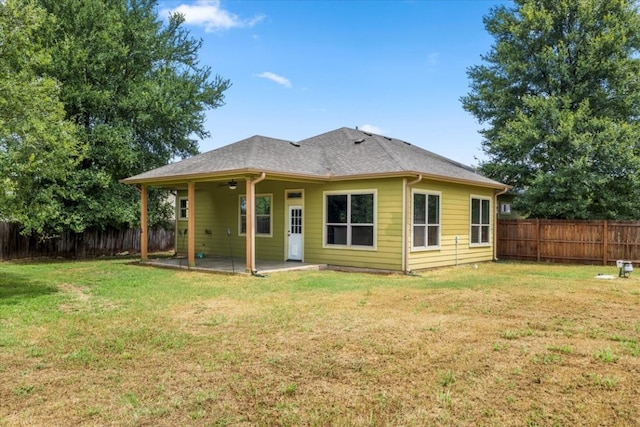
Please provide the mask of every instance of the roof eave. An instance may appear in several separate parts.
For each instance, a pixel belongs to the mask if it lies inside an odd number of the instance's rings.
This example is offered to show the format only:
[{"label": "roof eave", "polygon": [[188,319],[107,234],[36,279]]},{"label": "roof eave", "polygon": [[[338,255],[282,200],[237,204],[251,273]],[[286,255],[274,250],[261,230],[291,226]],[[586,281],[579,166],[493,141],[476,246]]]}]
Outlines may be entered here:
[{"label": "roof eave", "polygon": [[485,182],[468,179],[451,177],[417,171],[400,171],[396,172],[391,172],[367,174],[359,174],[349,175],[333,176],[329,179],[332,181],[343,181],[361,179],[374,179],[381,178],[404,177],[413,177],[420,175],[425,179],[444,182],[449,182],[490,188],[503,189],[509,186],[496,182]]},{"label": "roof eave", "polygon": [[259,175],[263,172],[270,178],[281,179],[291,179],[303,181],[327,181],[329,176],[316,175],[310,174],[288,173],[280,171],[274,171],[250,168],[237,169],[214,172],[175,175],[144,178],[135,178],[135,177],[123,179],[119,181],[124,184],[135,185],[155,185],[159,186],[166,185],[173,185],[177,183],[192,181],[206,182],[207,181],[214,181],[218,179],[234,176],[244,175],[248,176]]},{"label": "roof eave", "polygon": [[120,180],[121,183],[133,185],[139,185],[143,184],[160,186],[167,185],[174,185],[182,182],[195,181],[205,182],[233,176],[244,175],[248,176],[257,175],[265,172],[270,179],[305,181],[314,182],[345,181],[369,179],[392,178],[422,175],[426,179],[443,182],[448,182],[488,188],[503,189],[510,186],[499,183],[485,182],[461,178],[451,177],[417,171],[404,171],[362,174],[340,175],[322,175],[291,173],[276,171],[262,170],[250,168],[242,169],[229,170],[211,173],[202,173],[177,175],[139,179],[131,178]]}]

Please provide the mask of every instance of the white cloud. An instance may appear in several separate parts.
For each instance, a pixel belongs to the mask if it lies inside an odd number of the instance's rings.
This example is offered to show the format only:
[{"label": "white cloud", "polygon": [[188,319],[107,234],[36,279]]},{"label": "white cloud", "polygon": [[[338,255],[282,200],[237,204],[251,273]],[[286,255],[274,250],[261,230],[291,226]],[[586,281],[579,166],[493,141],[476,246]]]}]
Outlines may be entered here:
[{"label": "white cloud", "polygon": [[440,54],[437,52],[432,52],[427,55],[427,63],[432,66],[438,65],[440,61]]},{"label": "white cloud", "polygon": [[257,77],[264,78],[272,81],[281,85],[289,88],[293,86],[292,85],[290,81],[286,78],[270,72],[264,72],[262,73],[257,75]]},{"label": "white cloud", "polygon": [[365,124],[363,125],[358,127],[358,129],[363,131],[366,132],[380,135],[384,135],[385,131],[382,129],[376,126],[369,124]]},{"label": "white cloud", "polygon": [[169,9],[163,9],[160,13],[161,16],[166,16],[172,13],[181,13],[185,18],[185,23],[204,27],[206,32],[211,32],[236,28],[251,27],[263,19],[263,14],[250,19],[242,19],[236,15],[220,7],[220,0],[198,0],[192,4],[181,4],[175,8]]}]

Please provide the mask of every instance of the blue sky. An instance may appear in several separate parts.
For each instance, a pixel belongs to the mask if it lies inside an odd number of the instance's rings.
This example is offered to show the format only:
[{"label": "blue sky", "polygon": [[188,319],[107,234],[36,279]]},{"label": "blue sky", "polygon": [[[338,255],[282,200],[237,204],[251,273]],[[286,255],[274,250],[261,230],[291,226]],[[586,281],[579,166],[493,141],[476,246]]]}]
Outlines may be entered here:
[{"label": "blue sky", "polygon": [[467,67],[481,63],[480,55],[488,52],[493,42],[484,28],[483,18],[493,6],[511,2],[491,0],[285,0],[165,0],[158,3],[160,17],[166,17],[169,11],[179,11],[185,15],[187,27],[193,36],[204,40],[200,54],[201,64],[210,66],[215,73],[231,81],[232,86],[225,94],[226,105],[208,113],[206,125],[212,136],[199,144],[202,153],[257,134],[295,141],[346,126],[398,138],[465,164],[474,165],[484,158],[481,148],[480,126],[473,117],[462,109],[459,98],[468,93]]}]

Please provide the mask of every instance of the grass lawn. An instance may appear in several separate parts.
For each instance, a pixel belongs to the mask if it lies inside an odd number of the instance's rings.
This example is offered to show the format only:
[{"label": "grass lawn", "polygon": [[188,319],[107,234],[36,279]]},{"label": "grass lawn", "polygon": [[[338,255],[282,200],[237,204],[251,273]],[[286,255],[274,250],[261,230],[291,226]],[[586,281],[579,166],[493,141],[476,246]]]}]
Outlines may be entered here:
[{"label": "grass lawn", "polygon": [[136,425],[165,426],[344,425],[569,426],[640,425],[640,271],[627,279],[595,280],[597,273],[617,274],[615,267],[602,267],[493,263],[429,271],[419,277],[370,275],[327,271],[278,273],[262,278],[216,275],[144,267],[120,261],[0,263],[0,425]]}]

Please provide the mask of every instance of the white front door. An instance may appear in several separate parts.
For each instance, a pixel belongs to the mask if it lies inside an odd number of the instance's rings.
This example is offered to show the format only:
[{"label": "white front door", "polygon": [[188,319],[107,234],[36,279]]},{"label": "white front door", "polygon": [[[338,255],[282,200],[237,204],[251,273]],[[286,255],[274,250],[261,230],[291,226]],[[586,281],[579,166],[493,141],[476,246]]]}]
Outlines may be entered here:
[{"label": "white front door", "polygon": [[300,206],[289,206],[288,236],[288,252],[287,256],[288,260],[292,260],[301,261],[302,259],[302,207]]}]

